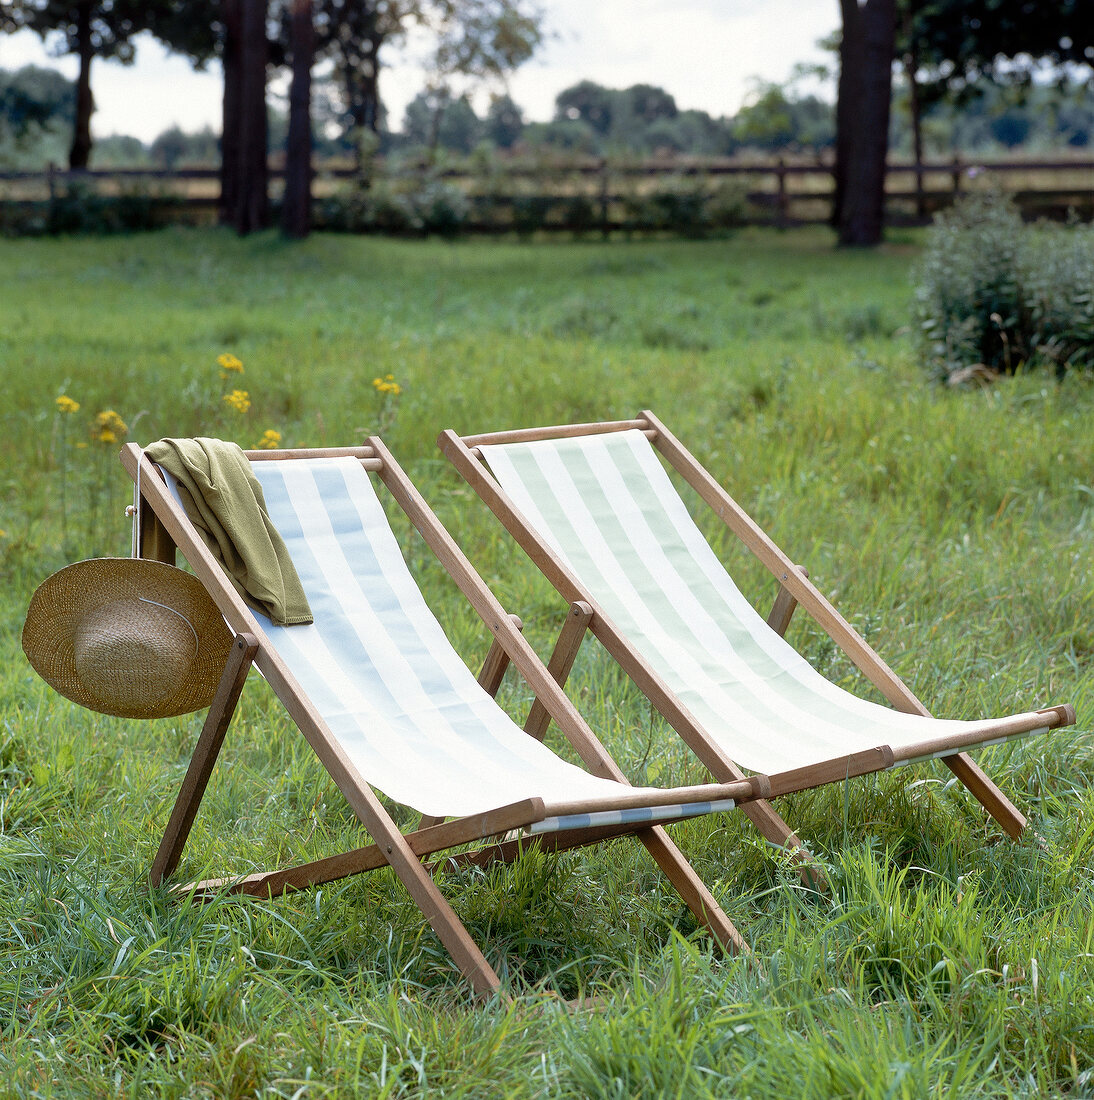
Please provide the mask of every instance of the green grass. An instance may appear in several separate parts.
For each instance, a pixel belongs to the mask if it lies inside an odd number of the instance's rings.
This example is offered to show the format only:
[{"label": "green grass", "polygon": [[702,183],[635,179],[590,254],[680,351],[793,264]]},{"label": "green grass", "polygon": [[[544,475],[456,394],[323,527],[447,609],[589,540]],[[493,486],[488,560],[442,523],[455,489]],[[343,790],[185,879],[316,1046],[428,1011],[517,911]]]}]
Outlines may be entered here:
[{"label": "green grass", "polygon": [[[907,340],[914,236],[871,255],[833,251],[827,232],[743,233],[728,241],[543,244],[396,242],[318,236],[299,246],[209,232],[171,231],[133,239],[0,241],[0,472],[0,1096],[862,1096],[869,1097],[1094,1095],[1094,738],[1094,585],[1094,382],[1025,375],[986,391],[956,392],[927,385]],[[32,675],[18,644],[29,595],[48,572],[79,556],[128,552],[127,483],[110,446],[89,434],[96,411],[116,409],[141,443],[166,435],[223,434],[250,446],[270,427],[290,446],[355,442],[378,428],[540,651],[547,652],[565,609],[435,451],[435,433],[627,416],[652,406],[939,713],[961,718],[1071,700],[1079,727],[980,754],[1037,833],[1013,845],[938,764],[785,799],[780,809],[829,869],[830,894],[808,894],[785,861],[736,818],[685,823],[674,834],[755,950],[750,961],[718,957],[637,845],[623,842],[556,860],[529,858],[510,870],[445,875],[441,886],[517,999],[475,1007],[454,967],[389,871],[269,903],[223,899],[201,909],[179,904],[143,881],[202,715],[145,724],[106,718],[72,706]],[[312,858],[362,842],[351,813],[262,682],[251,679],[179,870],[180,880]],[[634,781],[696,782],[703,773],[601,652],[580,655],[570,692]],[[420,543],[403,531],[410,564],[469,664],[482,660],[487,640]],[[831,677],[857,685],[850,665],[799,615],[790,638]],[[775,592],[756,565],[723,546],[745,589],[765,611]],[[249,390],[253,406],[241,417],[220,400],[234,385]],[[392,373],[404,392],[384,407],[371,379]],[[222,383],[215,357],[231,350],[246,373]],[[602,1011],[571,1013],[561,998],[594,994]],[[529,692],[507,680],[502,702],[520,715]],[[62,391],[82,405],[68,418],[55,410]]]}]

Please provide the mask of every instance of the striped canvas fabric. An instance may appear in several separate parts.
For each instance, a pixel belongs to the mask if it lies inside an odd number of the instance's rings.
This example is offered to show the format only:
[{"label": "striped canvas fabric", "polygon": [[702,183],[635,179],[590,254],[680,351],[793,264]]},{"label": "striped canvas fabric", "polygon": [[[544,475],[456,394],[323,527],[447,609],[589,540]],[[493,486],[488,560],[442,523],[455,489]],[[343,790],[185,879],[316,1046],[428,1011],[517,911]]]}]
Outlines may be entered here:
[{"label": "striped canvas fabric", "polygon": [[261,626],[362,776],[393,799],[432,816],[465,816],[535,796],[551,801],[614,797],[627,788],[567,763],[520,729],[481,687],[450,644],[410,575],[367,472],[353,458],[254,462],[272,520],[284,538],[305,589],[315,620],[312,625],[281,627],[258,615]]},{"label": "striped canvas fabric", "polygon": [[547,541],[589,593],[706,730],[740,766],[771,775],[886,744],[895,748],[973,728],[973,723],[946,721],[905,714],[854,696],[826,680],[765,623],[740,592],[693,521],[648,439],[638,430],[581,437],[484,446],[480,450],[502,487],[531,526]]}]

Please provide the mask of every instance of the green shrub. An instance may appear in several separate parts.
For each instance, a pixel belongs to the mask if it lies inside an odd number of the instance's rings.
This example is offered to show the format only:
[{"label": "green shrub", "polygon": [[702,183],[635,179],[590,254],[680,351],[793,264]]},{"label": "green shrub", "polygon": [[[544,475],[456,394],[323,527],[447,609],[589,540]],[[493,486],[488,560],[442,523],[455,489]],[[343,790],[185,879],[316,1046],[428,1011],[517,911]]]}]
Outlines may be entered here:
[{"label": "green shrub", "polygon": [[711,189],[704,177],[680,176],[657,184],[656,189],[635,193],[627,197],[624,203],[628,228],[642,232],[669,232],[692,238],[701,238],[715,231],[742,225],[748,194],[738,183],[726,181]]},{"label": "green shrub", "polygon": [[157,192],[138,183],[125,188],[115,195],[102,195],[93,184],[79,180],[72,180],[58,189],[48,205],[44,231],[51,234],[104,234],[146,231],[162,227],[171,220],[180,204],[178,199]]},{"label": "green shrub", "polygon": [[456,236],[465,229],[471,205],[461,189],[431,174],[414,174],[378,180],[370,185],[357,183],[332,196],[320,207],[317,221],[322,228],[338,231],[360,233],[378,233],[400,236],[437,234],[443,236]]},{"label": "green shrub", "polygon": [[1094,367],[1094,227],[1073,224],[1025,226],[1013,202],[998,194],[970,195],[936,218],[915,275],[917,317],[921,352],[929,369],[938,377],[954,379],[960,372],[979,367],[1010,374],[1025,364],[1050,364],[1059,372],[1076,367]]}]

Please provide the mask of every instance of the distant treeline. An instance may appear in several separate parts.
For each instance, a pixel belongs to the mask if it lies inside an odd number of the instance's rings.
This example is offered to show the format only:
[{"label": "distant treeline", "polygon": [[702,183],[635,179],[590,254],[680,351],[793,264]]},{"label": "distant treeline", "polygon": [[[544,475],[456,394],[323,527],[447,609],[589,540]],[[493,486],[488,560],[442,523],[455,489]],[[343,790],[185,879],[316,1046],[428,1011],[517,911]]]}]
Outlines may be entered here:
[{"label": "distant treeline", "polygon": [[[598,156],[625,153],[640,155],[731,156],[750,150],[767,153],[819,152],[831,148],[835,140],[835,107],[816,95],[800,93],[797,82],[758,84],[746,105],[733,116],[715,117],[703,111],[679,109],[671,93],[647,83],[617,90],[584,80],[559,94],[551,122],[528,122],[520,105],[507,96],[494,96],[486,110],[478,113],[469,97],[423,92],[408,105],[401,131],[382,128],[367,153],[400,154],[434,148],[465,155],[478,149],[532,151],[541,148]],[[961,104],[938,101],[923,114],[926,155],[981,155],[1010,150],[1040,153],[1067,148],[1088,148],[1094,140],[1094,87],[1035,86],[1019,96],[986,81],[976,95],[964,95]],[[74,85],[55,70],[29,66],[13,72],[0,69],[0,169],[36,169],[65,160],[74,113]],[[148,145],[133,137],[115,135],[95,140],[93,167],[211,165],[219,161],[219,136],[211,129],[188,133],[172,126]],[[316,155],[320,157],[356,156],[359,151],[335,123],[334,108],[325,113],[318,95],[314,121]],[[912,142],[906,90],[898,87],[894,95],[889,150],[899,153],[910,151]],[[284,113],[270,109],[270,150],[275,154],[284,149],[288,126]]]}]

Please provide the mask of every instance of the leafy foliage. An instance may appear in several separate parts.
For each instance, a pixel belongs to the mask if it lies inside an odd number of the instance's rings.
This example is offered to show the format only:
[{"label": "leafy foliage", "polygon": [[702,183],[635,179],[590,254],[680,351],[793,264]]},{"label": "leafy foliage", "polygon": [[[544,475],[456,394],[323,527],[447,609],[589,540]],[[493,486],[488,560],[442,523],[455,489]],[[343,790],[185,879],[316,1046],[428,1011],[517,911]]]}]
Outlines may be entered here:
[{"label": "leafy foliage", "polygon": [[999,194],[985,193],[968,196],[937,218],[916,271],[916,314],[919,325],[921,351],[930,370],[941,377],[959,378],[970,369],[1012,373],[1027,364],[1047,363],[1059,371],[1077,367],[1094,368],[1094,226],[1025,225],[1012,202]]},{"label": "leafy foliage", "polygon": [[74,118],[75,96],[72,83],[56,70],[32,66],[26,66],[13,72],[0,69],[0,167],[19,168],[24,162],[38,167],[42,162],[41,152],[50,147],[54,159],[59,159]]}]

